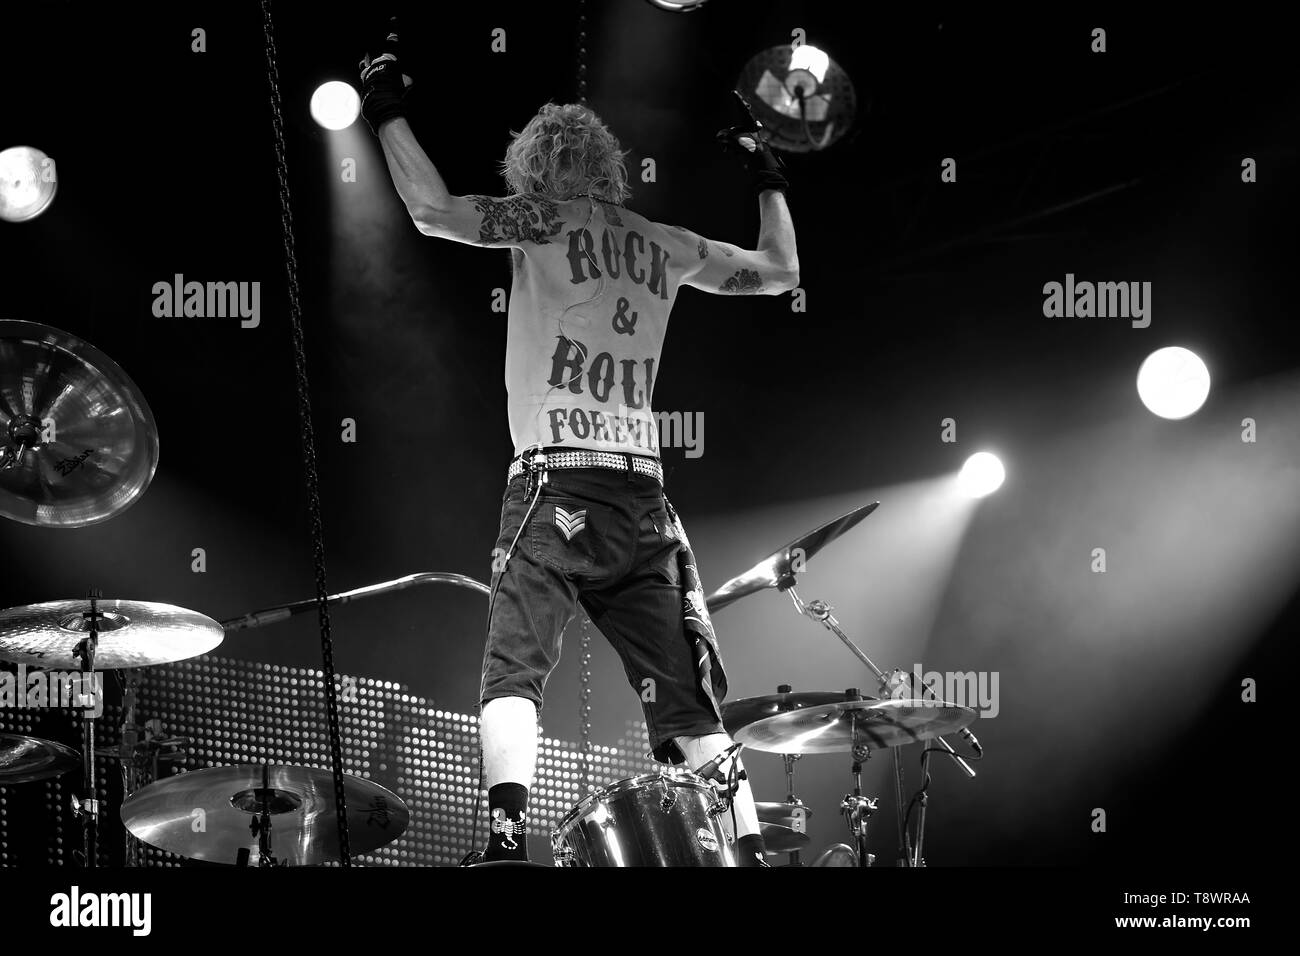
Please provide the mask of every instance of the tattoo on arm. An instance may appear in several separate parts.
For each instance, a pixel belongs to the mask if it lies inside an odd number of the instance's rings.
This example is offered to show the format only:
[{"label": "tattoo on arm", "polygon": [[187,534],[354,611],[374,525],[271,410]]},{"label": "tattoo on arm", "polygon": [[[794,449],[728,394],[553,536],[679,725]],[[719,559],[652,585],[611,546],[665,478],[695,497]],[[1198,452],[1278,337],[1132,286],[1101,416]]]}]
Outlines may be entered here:
[{"label": "tattoo on arm", "polygon": [[494,197],[472,195],[465,197],[482,216],[479,240],[483,244],[514,241],[530,241],[544,245],[561,231],[562,225],[555,203],[547,199],[516,196],[503,199]]},{"label": "tattoo on arm", "polygon": [[702,238],[699,241],[697,249],[698,255],[700,259],[705,259],[708,255],[708,249],[706,240]]},{"label": "tattoo on arm", "polygon": [[724,282],[719,288],[720,292],[732,294],[755,294],[761,292],[763,287],[759,273],[753,270],[742,268]]}]

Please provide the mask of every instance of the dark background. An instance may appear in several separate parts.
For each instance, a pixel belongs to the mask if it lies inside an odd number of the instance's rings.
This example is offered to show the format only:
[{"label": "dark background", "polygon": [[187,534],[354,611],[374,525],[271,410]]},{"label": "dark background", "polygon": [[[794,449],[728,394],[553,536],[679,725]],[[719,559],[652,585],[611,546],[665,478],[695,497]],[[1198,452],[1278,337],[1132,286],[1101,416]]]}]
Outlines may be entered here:
[{"label": "dark background", "polygon": [[[1297,92],[1280,22],[1107,13],[883,15],[850,3],[713,1],[693,15],[669,15],[640,0],[590,0],[589,100],[629,149],[635,210],[752,248],[758,211],[711,135],[732,119],[727,93],[747,59],[803,27],[854,79],[860,106],[854,130],[828,152],[788,158],[807,312],[792,313],[789,299],[679,295],[656,389],[658,407],[705,413],[705,455],[665,451],[669,486],[712,589],[786,541],[854,505],[880,498],[881,512],[812,562],[801,593],[824,598],[878,664],[1000,673],[1001,714],[978,725],[988,755],[975,782],[937,765],[928,840],[933,865],[1262,859],[1276,850],[1240,832],[1264,811],[1283,686],[1242,705],[1240,681],[1281,672],[1281,646],[1298,624],[1300,418],[1294,307]],[[0,317],[46,323],[83,337],[118,360],[149,398],[161,437],[161,465],[145,497],[108,524],[71,531],[0,523],[0,606],[80,596],[93,583],[110,596],[177,603],[219,619],[313,594],[262,29],[256,3],[105,7],[44,3],[41,30],[7,37],[0,145],[36,145],[58,161],[59,196],[42,218],[0,228]],[[509,286],[507,254],[419,237],[389,185],[377,145],[361,123],[340,135],[319,129],[306,112],[310,92],[325,79],[350,79],[378,13],[352,4],[277,4],[276,23],[332,590],[425,570],[455,570],[487,580],[509,445],[502,377],[505,319],[490,310],[493,288]],[[576,5],[556,3],[417,4],[404,11],[417,133],[454,193],[502,192],[495,168],[511,135],[546,101],[574,100]],[[418,589],[338,610],[334,617],[338,669],[402,682],[443,708],[473,714],[482,646],[483,603],[468,590]],[[734,696],[867,685],[843,648],[769,591],[716,616]],[[1141,408],[1131,382],[1142,357],[1169,343],[1197,349],[1216,384],[1202,413],[1184,422],[1159,421]],[[1153,282],[1153,326],[1137,330],[1121,319],[1044,319],[1041,286],[1070,272],[1082,279]],[[263,323],[152,317],[152,285],[177,273],[199,281],[261,281]],[[815,810],[814,848],[845,838],[835,805],[849,786],[845,759],[802,760],[798,791]],[[612,651],[597,637],[593,715],[597,743],[612,743],[639,712]],[[222,654],[301,666],[317,661],[315,622],[229,636]],[[973,511],[944,497],[937,481],[985,446],[1008,463],[1008,485]],[[543,716],[547,735],[577,739],[577,665],[572,632]],[[760,800],[784,797],[778,757],[748,758]],[[869,767],[869,784],[891,811],[883,754]],[[881,815],[874,849],[890,859],[892,816]],[[958,159],[958,183],[939,183],[940,159]],[[1108,53],[1088,52],[1094,26],[1108,29]],[[358,183],[339,182],[340,158],[357,160]],[[1238,440],[1246,416],[1259,421],[1259,444]],[[1108,548],[1108,574],[1089,571],[1094,547]],[[1259,182],[1239,181],[1244,156],[1258,160]],[[957,444],[939,441],[943,418],[958,420]],[[339,441],[342,418],[357,420],[358,442]],[[207,53],[190,52],[192,28],[207,30]],[[208,572],[191,573],[194,547],[207,549]],[[507,30],[507,53],[489,51],[495,27]],[[654,184],[636,175],[648,156],[658,165]],[[1108,812],[1107,834],[1089,828],[1097,807]]]}]

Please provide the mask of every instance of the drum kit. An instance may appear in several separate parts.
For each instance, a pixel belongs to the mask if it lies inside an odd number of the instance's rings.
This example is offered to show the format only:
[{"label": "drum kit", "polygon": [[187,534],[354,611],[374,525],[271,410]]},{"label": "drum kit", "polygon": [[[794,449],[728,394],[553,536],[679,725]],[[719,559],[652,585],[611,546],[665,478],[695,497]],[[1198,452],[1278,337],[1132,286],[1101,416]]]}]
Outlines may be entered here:
[{"label": "drum kit", "polygon": [[[737,745],[697,770],[669,768],[612,783],[585,796],[555,827],[551,840],[556,866],[735,866],[731,830],[723,824],[737,785],[735,770],[725,787],[715,786],[714,770],[742,748],[782,755],[787,779],[786,800],[756,805],[767,849],[800,866],[812,810],[795,795],[794,764],[806,755],[849,753],[854,784],[839,806],[854,841],[827,849],[812,865],[870,865],[866,830],[877,800],[862,793],[862,765],[875,751],[890,750],[894,759],[900,866],[922,866],[930,752],[948,753],[970,777],[975,772],[943,737],[959,733],[977,760],[982,752],[968,728],[976,712],[938,699],[903,671],[883,672],[853,642],[823,601],[803,602],[794,581],[809,559],[876,509],[872,502],[801,536],[725,584],[705,600],[711,613],[767,588],[788,594],[796,611],[831,631],[869,670],[877,683],[871,695],[858,691],[796,693],[783,684],[775,694],[725,702],[722,721]],[[188,739],[164,736],[157,721],[136,725],[136,692],[143,669],[209,653],[230,633],[271,624],[318,608],[315,600],[298,601],[219,622],[186,608],[151,602],[105,599],[93,589],[85,600],[55,601],[0,610],[0,662],[73,673],[87,689],[103,671],[120,671],[123,679],[121,743],[109,756],[122,761],[124,793],[119,813],[128,835],[127,864],[137,860],[136,840],[191,860],[240,866],[318,865],[340,859],[340,818],[346,819],[351,851],[368,853],[397,840],[409,825],[410,810],[397,795],[369,780],[344,774],[343,814],[339,812],[330,771],[283,765],[217,767],[164,776],[160,769],[183,761]],[[151,411],[135,384],[111,359],[74,335],[34,323],[0,321],[0,516],[39,527],[82,527],[110,519],[142,496],[158,461],[158,435]],[[80,794],[72,804],[82,829],[80,861],[95,867],[102,809],[95,788],[97,710],[86,706],[81,714],[81,751],[41,738],[0,732],[0,787],[29,784],[81,770]],[[327,603],[340,604],[423,584],[450,584],[488,593],[488,586],[462,574],[423,572],[329,596]],[[925,741],[921,756],[925,783],[905,807],[901,747]]]},{"label": "drum kit", "polygon": [[[773,587],[789,595],[796,610],[831,631],[875,677],[877,696],[864,695],[856,687],[840,692],[794,692],[789,685],[778,686],[777,693],[722,703],[723,724],[737,747],[782,755],[788,787],[785,801],[756,803],[760,826],[768,855],[788,854],[790,866],[803,866],[800,855],[810,842],[806,824],[814,812],[795,794],[794,764],[806,755],[849,753],[854,788],[839,804],[854,843],[830,846],[811,865],[869,867],[876,857],[868,851],[868,821],[877,809],[877,800],[862,793],[862,767],[875,750],[889,750],[893,757],[899,867],[924,867],[924,827],[928,801],[930,753],[946,753],[972,778],[976,773],[944,738],[957,733],[971,748],[970,760],[982,758],[982,747],[968,726],[978,717],[974,710],[938,699],[932,687],[913,687],[914,676],[901,670],[884,672],[852,641],[823,601],[803,602],[794,586],[808,559],[875,511],[879,502],[862,506],[799,537],[727,582],[705,600],[711,614],[758,591]],[[734,784],[720,789],[709,783],[716,760],[694,772],[668,770],[619,781],[588,796],[563,818],[553,833],[552,847],[557,866],[735,866],[730,834],[721,823],[735,794]],[[905,779],[901,747],[924,742],[921,754],[923,784],[912,801],[904,803]],[[910,821],[912,806],[919,808],[915,828]]]}]

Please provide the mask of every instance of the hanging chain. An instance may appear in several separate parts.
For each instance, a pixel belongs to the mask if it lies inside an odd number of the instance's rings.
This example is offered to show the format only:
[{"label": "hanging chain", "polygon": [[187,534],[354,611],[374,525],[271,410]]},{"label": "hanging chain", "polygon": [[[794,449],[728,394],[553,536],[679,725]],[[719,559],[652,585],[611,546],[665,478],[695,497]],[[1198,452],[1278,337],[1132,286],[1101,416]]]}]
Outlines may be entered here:
[{"label": "hanging chain", "polygon": [[[591,739],[591,652],[592,646],[589,618],[583,613],[580,643],[580,667],[579,680],[581,755],[580,765],[585,796],[595,790],[593,747]],[[578,8],[576,46],[576,88],[578,103],[587,106],[587,76],[586,49],[587,37],[586,0],[577,0]]]},{"label": "hanging chain", "polygon": [[591,653],[592,645],[589,619],[584,613],[582,621],[579,656],[580,660],[580,706],[579,710],[581,742],[581,757],[580,764],[584,789],[583,797],[595,790],[593,747],[591,739],[592,726],[590,722],[591,706]]},{"label": "hanging chain", "polygon": [[586,49],[587,37],[586,0],[577,0],[578,4],[577,33],[577,62],[576,85],[578,102],[583,105],[587,105],[587,76]]},{"label": "hanging chain", "polygon": [[351,864],[343,775],[338,706],[328,605],[323,530],[302,321],[302,312],[298,279],[280,91],[278,81],[277,53],[270,0],[262,0],[266,63],[274,130],[282,230],[287,278],[301,436],[301,445],[312,537],[328,726],[341,864],[348,868]]}]

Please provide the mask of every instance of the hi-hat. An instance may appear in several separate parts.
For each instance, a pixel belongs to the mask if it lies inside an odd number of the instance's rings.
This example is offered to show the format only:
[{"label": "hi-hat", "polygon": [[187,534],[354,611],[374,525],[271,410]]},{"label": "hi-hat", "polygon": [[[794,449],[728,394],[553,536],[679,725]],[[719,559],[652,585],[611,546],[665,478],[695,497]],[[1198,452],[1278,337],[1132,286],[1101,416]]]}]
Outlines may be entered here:
[{"label": "hi-hat", "polygon": [[752,568],[722,585],[705,600],[711,614],[745,596],[770,587],[784,587],[793,583],[793,573],[801,568],[795,564],[805,562],[829,543],[850,529],[879,507],[879,502],[873,502],[839,517],[801,536],[761,561]]},{"label": "hi-hat", "polygon": [[[249,850],[249,866],[260,864],[259,838],[249,828],[265,809],[271,813],[270,854],[279,864],[312,865],[340,859],[333,779],[330,771],[282,765],[248,765],[191,771],[156,782],[133,794],[121,807],[121,817],[128,830],[143,842],[186,858],[235,865],[242,850]],[[397,840],[409,825],[410,811],[400,798],[375,782],[347,774],[344,778],[350,853],[367,853]],[[201,811],[204,827],[195,827],[196,811]]]},{"label": "hi-hat", "polygon": [[769,855],[798,851],[807,846],[810,841],[805,822],[812,817],[813,811],[800,803],[756,802],[755,807],[766,849]]},{"label": "hi-hat", "polygon": [[77,752],[59,743],[38,738],[0,732],[0,787],[53,778],[77,769],[81,764],[81,758]]},{"label": "hi-hat", "polygon": [[0,321],[0,515],[31,525],[77,527],[101,522],[126,508],[144,492],[152,478],[158,462],[158,435],[151,410],[136,385],[115,362],[86,342],[61,330],[25,321]]},{"label": "hi-hat", "polygon": [[[132,669],[188,659],[209,652],[221,643],[225,634],[219,623],[197,612],[162,603],[102,599],[97,602],[99,613],[98,640],[94,664],[96,670]],[[0,660],[63,670],[79,670],[82,663],[75,650],[89,634],[89,600],[56,601],[15,607],[0,611]]]}]

